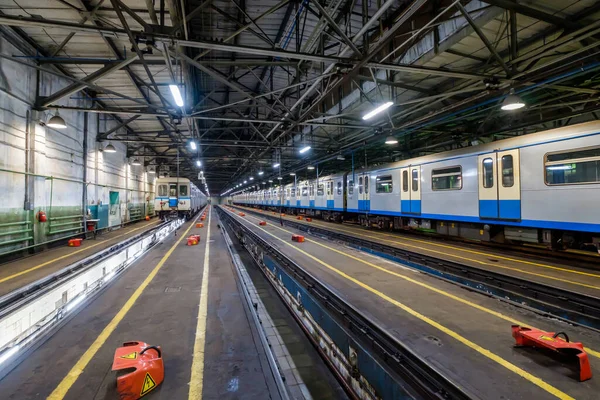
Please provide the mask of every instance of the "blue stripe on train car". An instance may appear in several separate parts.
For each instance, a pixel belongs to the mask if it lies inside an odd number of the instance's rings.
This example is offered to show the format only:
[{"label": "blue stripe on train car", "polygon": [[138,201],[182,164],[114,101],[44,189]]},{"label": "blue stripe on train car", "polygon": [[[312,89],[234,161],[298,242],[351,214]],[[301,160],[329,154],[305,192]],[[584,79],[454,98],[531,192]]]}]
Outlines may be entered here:
[{"label": "blue stripe on train car", "polygon": [[498,200],[479,200],[479,214],[481,218],[498,218]]},{"label": "blue stripe on train car", "polygon": [[309,206],[310,208],[314,208],[315,206],[315,200],[309,200]]},{"label": "blue stripe on train car", "polygon": [[290,206],[290,200],[286,200],[286,206]]},{"label": "blue stripe on train car", "polygon": [[296,207],[301,207],[301,200],[296,200]]},{"label": "blue stripe on train car", "polygon": [[410,209],[411,203],[410,205],[410,200],[401,200],[401,212],[406,213],[410,213]]},{"label": "blue stripe on train car", "polygon": [[330,209],[334,208],[334,200],[327,200],[327,204],[326,204],[328,209],[329,209],[332,208]]},{"label": "blue stripe on train car", "polygon": [[521,200],[499,200],[499,217],[503,219],[508,219],[517,220],[521,219]]},{"label": "blue stripe on train car", "polygon": [[178,199],[174,198],[173,199],[169,199],[169,207],[177,207],[178,203]]},{"label": "blue stripe on train car", "polygon": [[411,213],[421,214],[421,200],[411,200]]},{"label": "blue stripe on train car", "polygon": [[358,203],[358,209],[362,211],[369,211],[370,209],[370,200],[360,200],[359,198]]}]

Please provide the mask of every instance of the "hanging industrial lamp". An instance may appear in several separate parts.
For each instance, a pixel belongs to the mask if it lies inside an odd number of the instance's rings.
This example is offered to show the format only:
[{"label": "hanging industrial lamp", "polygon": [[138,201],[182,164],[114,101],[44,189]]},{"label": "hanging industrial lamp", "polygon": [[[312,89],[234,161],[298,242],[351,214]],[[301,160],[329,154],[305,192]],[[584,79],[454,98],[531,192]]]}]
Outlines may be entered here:
[{"label": "hanging industrial lamp", "polygon": [[48,121],[46,125],[52,128],[59,129],[65,129],[67,126],[65,120],[59,115],[59,111],[57,110],[55,115],[51,117]]},{"label": "hanging industrial lamp", "polygon": [[114,153],[116,152],[116,148],[111,144],[109,143],[104,149],[103,151],[109,153]]},{"label": "hanging industrial lamp", "polygon": [[514,89],[510,89],[509,95],[505,98],[502,104],[501,109],[507,111],[516,110],[525,107],[526,104],[523,101],[515,92]]}]

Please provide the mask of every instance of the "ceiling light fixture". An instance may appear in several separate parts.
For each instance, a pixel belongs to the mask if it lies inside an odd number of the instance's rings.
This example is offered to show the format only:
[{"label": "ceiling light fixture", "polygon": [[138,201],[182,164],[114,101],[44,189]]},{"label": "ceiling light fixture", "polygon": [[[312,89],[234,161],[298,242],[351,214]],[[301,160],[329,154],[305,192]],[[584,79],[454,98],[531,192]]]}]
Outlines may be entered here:
[{"label": "ceiling light fixture", "polygon": [[67,126],[65,120],[59,115],[59,111],[57,110],[55,115],[49,119],[46,125],[53,128],[60,129],[65,129]]},{"label": "ceiling light fixture", "polygon": [[397,144],[398,142],[398,141],[395,137],[391,136],[388,136],[385,141],[385,144],[390,145]]},{"label": "ceiling light fixture", "polygon": [[380,113],[391,107],[394,103],[390,101],[381,105],[368,113],[362,117],[363,120],[367,120],[370,119]]},{"label": "ceiling light fixture", "polygon": [[262,170],[258,172],[259,177],[260,176],[264,174],[264,170],[263,172]]},{"label": "ceiling light fixture", "polygon": [[131,165],[136,166],[142,165],[141,164],[141,163],[138,158],[134,158],[131,162]]},{"label": "ceiling light fixture", "polygon": [[519,109],[525,107],[525,104],[521,98],[516,94],[515,93],[514,89],[510,89],[509,95],[505,98],[502,104],[501,109],[506,111],[510,111]]},{"label": "ceiling light fixture", "polygon": [[104,149],[103,151],[109,153],[114,153],[116,152],[116,148],[111,144],[109,143]]},{"label": "ceiling light fixture", "polygon": [[311,149],[311,146],[306,146],[299,150],[300,155],[305,153]]},{"label": "ceiling light fixture", "polygon": [[273,168],[276,168],[280,166],[280,163],[275,163],[274,165],[273,163]]},{"label": "ceiling light fixture", "polygon": [[310,170],[314,170],[316,168],[314,166],[310,165],[306,167],[308,168],[306,169]]},{"label": "ceiling light fixture", "polygon": [[279,180],[281,180],[284,179],[280,176],[279,175],[277,179]]},{"label": "ceiling light fixture", "polygon": [[190,140],[190,147],[192,150],[196,150],[197,148],[196,142],[192,140],[191,142]]},{"label": "ceiling light fixture", "polygon": [[198,167],[202,167],[200,166],[202,165],[200,160],[196,160],[196,164]]},{"label": "ceiling light fixture", "polygon": [[173,97],[173,99],[178,107],[182,107],[184,106],[184,102],[178,85],[174,85],[172,84],[168,86],[170,87],[169,88]]}]

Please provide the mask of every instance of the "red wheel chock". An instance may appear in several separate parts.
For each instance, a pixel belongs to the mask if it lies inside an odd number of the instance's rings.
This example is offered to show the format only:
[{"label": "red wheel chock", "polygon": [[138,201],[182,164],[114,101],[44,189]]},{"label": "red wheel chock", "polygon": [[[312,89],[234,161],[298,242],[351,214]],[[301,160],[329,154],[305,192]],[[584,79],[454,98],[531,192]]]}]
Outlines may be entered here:
[{"label": "red wheel chock", "polygon": [[260,221],[259,224],[261,226],[266,226],[267,225],[266,221]]},{"label": "red wheel chock", "polygon": [[[577,357],[579,362],[580,376],[579,380],[582,382],[591,379],[592,373],[588,357],[581,342],[570,342],[566,333],[562,332],[546,332],[531,328],[521,327],[518,325],[512,325],[512,335],[516,340],[516,347],[525,346],[543,348],[551,350],[564,355]],[[564,339],[559,336],[564,336]]]},{"label": "red wheel chock", "polygon": [[299,242],[304,242],[305,240],[304,236],[295,234],[293,234],[292,237],[292,241]]},{"label": "red wheel chock", "polygon": [[162,356],[162,352],[160,346],[151,346],[143,342],[135,341],[131,342],[125,342],[122,347],[117,348],[114,355],[114,359],[112,367],[112,371],[117,371],[117,389],[121,400],[135,400],[140,398],[150,392],[163,382],[164,378],[164,366]]}]

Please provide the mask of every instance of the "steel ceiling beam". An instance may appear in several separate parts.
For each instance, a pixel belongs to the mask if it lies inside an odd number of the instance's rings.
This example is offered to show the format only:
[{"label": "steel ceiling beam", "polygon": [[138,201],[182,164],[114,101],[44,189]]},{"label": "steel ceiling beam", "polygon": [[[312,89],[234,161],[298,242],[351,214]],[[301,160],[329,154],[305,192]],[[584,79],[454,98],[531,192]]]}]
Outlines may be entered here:
[{"label": "steel ceiling beam", "polygon": [[498,53],[495,48],[478,25],[475,22],[470,15],[465,9],[459,1],[456,6],[478,36],[495,59],[505,72],[508,78],[512,75],[511,71],[505,63],[501,56]]},{"label": "steel ceiling beam", "polygon": [[83,83],[74,83],[53,94],[42,99],[40,103],[40,107],[46,107],[56,102],[61,99],[79,91],[101,79],[117,71],[122,69],[139,58],[135,54],[134,56],[120,62],[120,63],[108,65],[102,68],[82,79]]},{"label": "steel ceiling beam", "polygon": [[508,10],[514,11],[520,14],[545,22],[555,25],[562,28],[577,29],[581,27],[581,24],[574,22],[568,20],[525,5],[517,3],[516,1],[504,0],[482,0],[483,2]]}]

